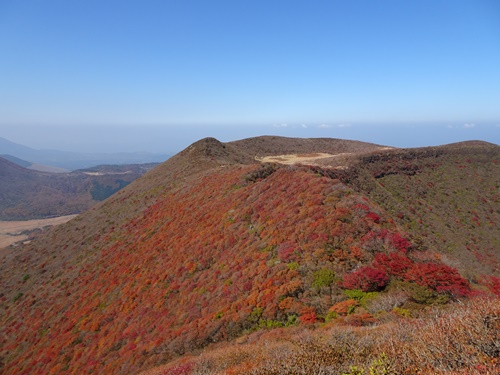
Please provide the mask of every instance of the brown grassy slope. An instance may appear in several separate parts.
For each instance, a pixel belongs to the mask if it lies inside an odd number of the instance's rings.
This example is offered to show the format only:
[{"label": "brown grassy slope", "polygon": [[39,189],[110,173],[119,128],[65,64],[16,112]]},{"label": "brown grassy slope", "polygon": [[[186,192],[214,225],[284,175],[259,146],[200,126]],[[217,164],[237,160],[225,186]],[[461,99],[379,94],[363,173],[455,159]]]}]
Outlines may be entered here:
[{"label": "brown grassy slope", "polygon": [[[0,359],[5,373],[56,372],[79,373],[133,373],[162,363],[178,355],[204,347],[211,342],[230,339],[264,324],[270,326],[295,322],[299,316],[310,322],[325,315],[331,305],[347,298],[331,276],[341,278],[344,274],[372,261],[374,251],[394,252],[389,234],[405,235],[387,212],[362,194],[354,193],[360,173],[346,179],[347,186],[320,169],[288,167],[276,169],[238,163],[254,162],[253,157],[231,145],[223,144],[213,139],[204,139],[191,146],[75,220],[53,230],[33,244],[6,253],[0,265],[0,328],[2,336]],[[412,253],[412,257],[428,259],[436,255],[424,248]],[[391,301],[393,291],[381,296]]]},{"label": "brown grassy slope", "polygon": [[260,136],[227,143],[247,153],[252,157],[259,156],[257,157],[287,154],[327,153],[333,154],[346,153],[364,153],[378,150],[384,146],[364,142],[347,140],[330,138],[311,138],[307,139],[301,138],[290,138],[275,136]]},{"label": "brown grassy slope", "polygon": [[500,147],[486,142],[470,141],[438,147],[388,151],[360,157],[349,173],[351,184],[390,212],[395,220],[407,230],[414,243],[441,253],[453,266],[458,268],[472,280],[480,278],[482,274],[500,274]]},{"label": "brown grassy slope", "polygon": [[235,342],[214,346],[198,355],[185,356],[167,365],[146,371],[140,375],[190,374],[194,375],[219,374],[271,374],[275,375],[296,374],[365,374],[408,375],[421,374],[444,375],[495,375],[499,371],[498,355],[500,348],[500,299],[491,299],[473,301],[446,309],[432,309],[419,319],[401,319],[375,326],[361,327],[340,324],[323,326],[313,330],[303,327],[270,331],[264,330],[251,334]]}]

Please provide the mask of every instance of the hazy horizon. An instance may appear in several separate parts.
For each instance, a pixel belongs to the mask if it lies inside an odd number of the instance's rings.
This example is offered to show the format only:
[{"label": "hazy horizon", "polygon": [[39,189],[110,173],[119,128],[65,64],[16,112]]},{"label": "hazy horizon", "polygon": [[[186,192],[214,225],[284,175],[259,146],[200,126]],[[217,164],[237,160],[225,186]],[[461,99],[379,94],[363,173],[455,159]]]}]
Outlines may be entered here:
[{"label": "hazy horizon", "polygon": [[0,127],[0,136],[16,143],[35,149],[47,149],[82,152],[147,152],[163,154],[177,153],[199,139],[212,136],[223,142],[228,142],[245,138],[267,135],[308,138],[336,138],[356,140],[396,147],[417,147],[434,146],[469,140],[480,140],[500,145],[500,125],[464,123],[460,124],[448,123],[450,124],[418,124],[392,125],[370,124],[313,124],[283,124],[263,126],[191,126],[185,125],[181,127],[169,126],[98,126],[94,125],[66,127],[62,126],[46,126]]},{"label": "hazy horizon", "polygon": [[262,135],[277,135],[293,137],[328,137],[352,139],[400,147],[428,146],[474,139],[500,144],[500,2],[492,0],[464,1],[460,0],[364,1],[349,2],[332,0],[304,1],[149,1],[145,2],[101,1],[70,2],[58,0],[48,2],[7,0],[0,3],[0,136],[29,147],[92,152],[147,151],[158,153],[177,152],[200,138],[211,136],[227,141]]}]

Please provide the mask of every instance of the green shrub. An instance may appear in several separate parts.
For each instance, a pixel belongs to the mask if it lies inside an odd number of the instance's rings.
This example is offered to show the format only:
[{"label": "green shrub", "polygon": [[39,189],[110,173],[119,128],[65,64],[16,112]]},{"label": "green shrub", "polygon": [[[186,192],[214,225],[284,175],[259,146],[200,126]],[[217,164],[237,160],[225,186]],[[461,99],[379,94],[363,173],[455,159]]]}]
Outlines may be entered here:
[{"label": "green shrub", "polygon": [[351,289],[353,290],[346,289],[348,290],[344,290],[344,294],[350,298],[355,300],[358,301],[360,306],[365,307],[366,307],[366,303],[371,300],[376,298],[379,294],[378,292],[363,292],[362,290],[356,289]]},{"label": "green shrub", "polygon": [[351,366],[349,372],[347,373],[342,373],[342,375],[364,375],[364,370],[361,368],[357,366]]},{"label": "green shrub", "polygon": [[331,285],[334,281],[335,280],[335,276],[334,272],[329,269],[325,268],[322,268],[314,273],[313,276],[314,279],[312,285],[315,288],[319,290],[323,287],[327,287]]},{"label": "green shrub", "polygon": [[292,315],[294,314],[287,316],[287,321],[285,325],[288,327],[291,326],[298,324],[299,320],[297,315]]},{"label": "green shrub", "polygon": [[391,284],[391,289],[393,288],[403,290],[408,294],[410,299],[414,302],[421,304],[429,305],[436,304],[445,304],[449,302],[449,297],[445,294],[441,294],[426,287],[412,282],[402,281],[393,281]]},{"label": "green shrub", "polygon": [[395,314],[402,316],[403,317],[407,317],[407,318],[411,317],[411,313],[409,309],[402,308],[396,307],[392,310]]},{"label": "green shrub", "polygon": [[[368,369],[368,375],[385,375],[389,374],[390,366],[389,362],[385,353],[382,353],[379,357],[372,361]],[[342,375],[365,375],[365,370],[358,366],[351,366],[349,373],[342,373]]]},{"label": "green shrub", "polygon": [[283,322],[275,320],[266,319],[263,319],[259,320],[259,328],[264,328],[271,329],[283,327],[285,325]]},{"label": "green shrub", "polygon": [[328,312],[324,318],[325,322],[327,323],[337,318],[338,316],[338,314],[336,312],[332,311],[328,311]]}]

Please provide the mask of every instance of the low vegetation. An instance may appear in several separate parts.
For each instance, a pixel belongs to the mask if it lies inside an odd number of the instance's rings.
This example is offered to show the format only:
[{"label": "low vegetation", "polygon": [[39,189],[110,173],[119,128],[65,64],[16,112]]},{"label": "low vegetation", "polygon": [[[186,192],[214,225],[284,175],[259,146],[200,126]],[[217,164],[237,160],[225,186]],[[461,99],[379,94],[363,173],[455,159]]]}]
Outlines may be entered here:
[{"label": "low vegetation", "polygon": [[303,327],[258,332],[244,337],[232,345],[219,345],[198,355],[186,356],[167,365],[141,373],[144,375],[203,374],[306,374],[378,375],[429,374],[496,374],[499,368],[498,359],[500,348],[500,305],[498,299],[476,299],[452,308],[433,308],[417,317],[403,317],[395,312],[383,322],[378,321],[366,327],[356,325],[346,320],[337,321],[333,324],[319,325],[314,329]]},{"label": "low vegetation", "polygon": [[[414,179],[416,188],[436,173],[447,174],[445,166],[464,155],[452,150],[388,151],[367,156],[345,170],[308,166],[258,165],[248,152],[256,153],[261,140],[254,140],[241,149],[209,138],[193,145],[93,209],[21,248],[5,250],[0,268],[0,352],[0,365],[5,374],[52,373],[136,373],[149,369],[155,374],[227,373],[270,374],[330,373],[349,374],[493,374],[499,364],[498,262],[498,228],[496,224],[498,184],[498,148],[478,146],[467,156],[483,178],[478,184],[489,192],[479,195],[468,180],[455,188],[475,210],[478,222],[493,222],[485,232],[470,228],[487,255],[471,257],[462,251],[470,239],[433,230],[422,233],[419,228],[429,228],[438,221],[424,210],[411,211],[411,202],[397,197],[412,189],[384,186],[385,178]],[[439,205],[444,225],[451,224],[453,210],[427,192],[426,204]],[[458,181],[456,177],[443,176],[441,181]],[[322,147],[311,152],[333,152]]]}]

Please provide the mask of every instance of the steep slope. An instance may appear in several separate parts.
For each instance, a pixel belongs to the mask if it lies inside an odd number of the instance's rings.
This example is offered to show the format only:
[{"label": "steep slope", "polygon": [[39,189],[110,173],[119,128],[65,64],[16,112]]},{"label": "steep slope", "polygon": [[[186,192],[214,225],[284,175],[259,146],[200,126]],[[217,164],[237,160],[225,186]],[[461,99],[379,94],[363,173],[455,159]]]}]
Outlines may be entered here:
[{"label": "steep slope", "polygon": [[153,166],[143,166],[111,167],[112,171],[77,171],[70,173],[46,173],[27,169],[0,157],[0,220],[23,220],[73,214],[83,212],[96,203],[105,199],[141,175]]},{"label": "steep slope", "polygon": [[[0,267],[0,362],[4,373],[106,373],[129,374],[157,366],[180,355],[197,351],[214,342],[229,340],[257,329],[311,324],[345,317],[364,325],[390,318],[394,307],[407,311],[417,311],[426,304],[440,303],[486,292],[488,285],[480,285],[478,279],[467,281],[451,266],[443,263],[440,248],[408,240],[419,234],[409,233],[412,228],[392,217],[390,200],[376,193],[381,176],[413,176],[437,165],[430,163],[434,149],[389,151],[362,156],[348,170],[305,166],[259,165],[254,155],[265,156],[269,152],[207,138],[194,144],[69,223],[52,230],[35,242],[20,248],[3,250]],[[289,140],[279,138],[279,152],[357,152],[348,148],[340,149],[311,146],[311,141]],[[494,201],[486,201],[484,210],[497,209]],[[480,352],[477,358],[490,358],[491,354]],[[415,153],[422,153],[428,157],[409,157]],[[395,187],[394,194],[404,190]]]}]

